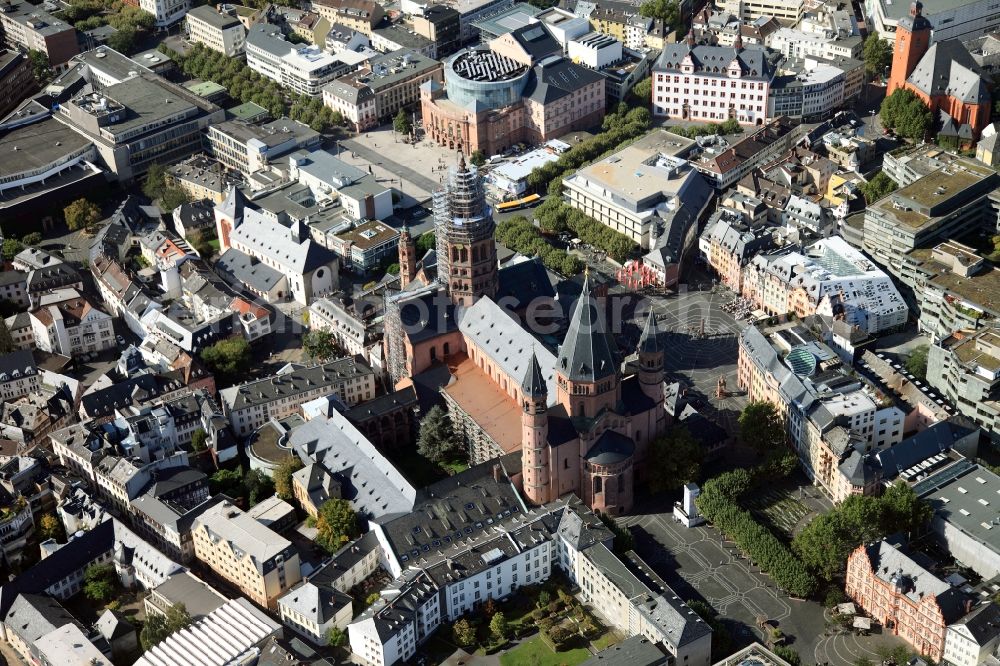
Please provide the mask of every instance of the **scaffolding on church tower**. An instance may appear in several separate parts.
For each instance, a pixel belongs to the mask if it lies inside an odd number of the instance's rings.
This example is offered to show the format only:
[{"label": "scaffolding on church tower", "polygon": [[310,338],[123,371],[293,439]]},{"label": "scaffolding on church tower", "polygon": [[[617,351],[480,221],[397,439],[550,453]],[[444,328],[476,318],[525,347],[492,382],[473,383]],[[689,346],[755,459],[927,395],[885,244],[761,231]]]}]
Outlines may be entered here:
[{"label": "scaffolding on church tower", "polygon": [[435,224],[438,281],[449,285],[451,258],[447,248],[465,246],[494,237],[495,227],[491,212],[486,203],[482,180],[475,165],[467,167],[463,155],[457,166],[451,167],[443,187],[432,194],[432,207]]}]

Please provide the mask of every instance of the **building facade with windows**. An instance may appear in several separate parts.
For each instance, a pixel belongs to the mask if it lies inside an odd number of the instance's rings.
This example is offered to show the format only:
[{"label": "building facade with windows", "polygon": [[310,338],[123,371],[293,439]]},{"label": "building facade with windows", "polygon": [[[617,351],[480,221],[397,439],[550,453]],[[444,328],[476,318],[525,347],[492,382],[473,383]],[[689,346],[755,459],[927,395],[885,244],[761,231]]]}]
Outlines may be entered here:
[{"label": "building facade with windows", "polygon": [[261,606],[273,611],[277,609],[277,599],[301,580],[299,555],[292,543],[263,525],[227,500],[214,505],[196,518],[193,528],[193,540],[195,557],[223,578],[236,586],[242,593]]},{"label": "building facade with windows", "polygon": [[232,13],[223,13],[209,5],[203,5],[191,9],[186,15],[187,29],[190,41],[203,44],[209,48],[223,54],[228,57],[234,57],[243,53],[245,48],[246,30],[241,21]]},{"label": "building facade with windows", "polygon": [[691,34],[685,42],[665,46],[652,69],[652,111],[654,116],[689,121],[721,122],[731,118],[748,125],[762,125],[768,118],[768,100],[779,54],[757,45],[743,46],[741,39],[731,48],[696,44]]},{"label": "building facade with windows", "polygon": [[235,433],[241,437],[248,435],[269,420],[284,417],[297,411],[301,404],[320,397],[335,394],[346,404],[351,406],[372,398],[375,392],[375,373],[360,357],[349,357],[319,365],[303,367],[287,366],[275,376],[242,384],[222,390],[220,394],[224,415],[228,417]]}]

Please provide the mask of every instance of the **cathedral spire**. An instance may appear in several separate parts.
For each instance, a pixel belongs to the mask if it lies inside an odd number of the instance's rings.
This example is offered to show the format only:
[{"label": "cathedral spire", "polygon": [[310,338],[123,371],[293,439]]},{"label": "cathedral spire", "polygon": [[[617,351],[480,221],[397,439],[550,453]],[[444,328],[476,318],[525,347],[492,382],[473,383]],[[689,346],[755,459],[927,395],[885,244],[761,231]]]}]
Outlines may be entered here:
[{"label": "cathedral spire", "polygon": [[558,362],[558,373],[573,381],[592,382],[617,374],[618,369],[614,359],[614,345],[606,331],[604,319],[597,302],[591,293],[589,273],[585,275],[582,293],[573,310],[565,339],[559,351]]},{"label": "cathedral spire", "polygon": [[533,350],[531,358],[524,378],[521,385],[523,395],[525,399],[532,398],[542,398],[547,396],[547,388],[540,365]]},{"label": "cathedral spire", "polygon": [[638,351],[645,353],[659,353],[663,351],[662,343],[660,339],[660,331],[658,327],[653,309],[651,308],[649,312],[641,335],[639,340]]}]

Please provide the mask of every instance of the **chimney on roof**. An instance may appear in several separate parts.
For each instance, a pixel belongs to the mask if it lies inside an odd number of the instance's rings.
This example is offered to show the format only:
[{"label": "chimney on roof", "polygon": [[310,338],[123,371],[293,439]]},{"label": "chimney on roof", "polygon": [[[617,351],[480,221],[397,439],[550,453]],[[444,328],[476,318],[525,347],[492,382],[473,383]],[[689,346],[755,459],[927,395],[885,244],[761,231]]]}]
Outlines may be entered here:
[{"label": "chimney on roof", "polygon": [[493,464],[493,477],[495,482],[501,482],[503,475],[503,471],[502,466],[498,463]]}]

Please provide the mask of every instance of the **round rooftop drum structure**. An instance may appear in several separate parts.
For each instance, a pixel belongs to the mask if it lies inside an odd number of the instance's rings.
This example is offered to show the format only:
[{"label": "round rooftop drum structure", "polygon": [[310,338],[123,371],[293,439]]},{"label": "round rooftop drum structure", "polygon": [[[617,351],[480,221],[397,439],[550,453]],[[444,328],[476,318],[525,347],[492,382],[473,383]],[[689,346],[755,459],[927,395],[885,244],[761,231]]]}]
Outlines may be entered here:
[{"label": "round rooftop drum structure", "polygon": [[444,74],[449,99],[455,104],[478,112],[505,107],[520,101],[528,79],[529,69],[512,59],[494,52],[485,47],[467,49],[455,55],[445,63]]}]

